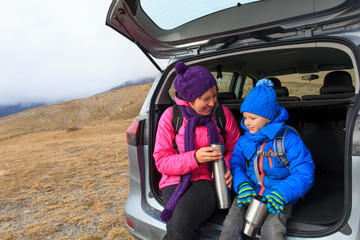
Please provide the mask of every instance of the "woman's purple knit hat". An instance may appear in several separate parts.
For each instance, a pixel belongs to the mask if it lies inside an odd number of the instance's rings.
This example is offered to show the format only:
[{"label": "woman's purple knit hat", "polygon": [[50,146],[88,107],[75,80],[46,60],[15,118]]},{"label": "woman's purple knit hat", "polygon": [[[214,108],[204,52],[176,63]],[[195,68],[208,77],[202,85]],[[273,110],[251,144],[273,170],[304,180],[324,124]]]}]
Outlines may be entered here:
[{"label": "woman's purple knit hat", "polygon": [[175,68],[177,75],[174,81],[174,85],[175,89],[186,101],[191,102],[200,96],[213,86],[217,85],[217,82],[213,75],[206,69],[200,66],[187,67],[183,62],[180,61],[176,63]]}]

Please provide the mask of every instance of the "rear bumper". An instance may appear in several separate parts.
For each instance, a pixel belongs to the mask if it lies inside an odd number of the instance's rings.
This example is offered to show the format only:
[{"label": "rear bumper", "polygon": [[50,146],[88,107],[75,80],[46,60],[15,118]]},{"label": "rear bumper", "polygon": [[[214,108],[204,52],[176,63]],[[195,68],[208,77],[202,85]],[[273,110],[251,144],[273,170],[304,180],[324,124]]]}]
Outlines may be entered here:
[{"label": "rear bumper", "polygon": [[[145,211],[141,203],[143,201],[139,195],[132,194],[130,193],[125,206],[124,211],[126,217],[133,223],[134,229],[132,229],[127,225],[129,231],[135,238],[140,239],[162,239],[166,232],[166,224],[156,219],[156,217],[152,216],[152,213]],[[153,209],[154,213],[158,215],[159,210]],[[145,208],[152,209],[148,207]]]},{"label": "rear bumper", "polygon": [[132,223],[134,228],[131,228],[127,223],[126,225],[129,232],[137,239],[162,239],[166,233],[166,224],[160,220],[160,210],[150,205],[145,195],[149,190],[146,190],[146,179],[148,178],[145,173],[148,168],[144,159],[143,149],[142,147],[128,146],[129,167],[129,194],[124,209],[125,217],[129,219]]}]

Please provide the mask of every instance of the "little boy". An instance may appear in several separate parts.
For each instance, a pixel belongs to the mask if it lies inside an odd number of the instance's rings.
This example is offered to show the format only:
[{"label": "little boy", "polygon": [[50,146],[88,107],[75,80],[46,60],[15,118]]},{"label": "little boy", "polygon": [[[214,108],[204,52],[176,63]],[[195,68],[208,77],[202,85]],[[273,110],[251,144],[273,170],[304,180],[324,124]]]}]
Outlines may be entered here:
[{"label": "little boy", "polygon": [[242,128],[245,130],[245,134],[240,137],[235,147],[230,163],[234,189],[238,195],[235,199],[224,222],[224,227],[220,237],[221,240],[230,239],[228,240],[242,239],[242,232],[244,224],[244,217],[247,207],[255,195],[259,195],[263,197],[263,201],[266,201],[269,212],[261,229],[261,239],[277,240],[285,239],[286,229],[286,221],[291,216],[292,206],[301,197],[312,187],[314,180],[314,164],[310,153],[297,133],[291,130],[287,131],[284,141],[284,150],[289,165],[286,166],[274,156],[275,149],[273,142],[275,137],[283,136],[285,129],[284,125],[289,116],[287,111],[279,105],[276,98],[276,94],[272,87],[273,83],[267,79],[261,79],[250,92],[244,101],[240,110],[244,117],[241,123]]}]

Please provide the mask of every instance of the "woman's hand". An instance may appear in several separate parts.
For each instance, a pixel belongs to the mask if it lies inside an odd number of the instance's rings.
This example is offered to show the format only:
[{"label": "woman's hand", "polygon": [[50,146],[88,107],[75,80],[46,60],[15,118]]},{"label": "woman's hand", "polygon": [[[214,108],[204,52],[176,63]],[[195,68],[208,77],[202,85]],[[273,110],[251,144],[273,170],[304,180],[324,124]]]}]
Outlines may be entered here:
[{"label": "woman's hand", "polygon": [[227,170],[224,177],[225,177],[226,181],[225,179],[225,182],[230,190],[232,186],[233,175],[232,177],[231,172],[231,171],[227,169]]},{"label": "woman's hand", "polygon": [[220,159],[222,156],[223,155],[219,152],[215,152],[213,151],[217,151],[217,147],[205,147],[198,149],[195,153],[195,157],[198,164],[214,161]]}]

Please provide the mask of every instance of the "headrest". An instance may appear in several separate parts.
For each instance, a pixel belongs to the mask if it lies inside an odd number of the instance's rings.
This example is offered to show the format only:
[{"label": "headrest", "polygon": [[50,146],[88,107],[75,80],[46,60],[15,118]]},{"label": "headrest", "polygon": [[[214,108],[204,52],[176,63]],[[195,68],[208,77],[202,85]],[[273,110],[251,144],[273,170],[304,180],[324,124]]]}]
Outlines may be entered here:
[{"label": "headrest", "polygon": [[355,88],[352,83],[352,79],[350,74],[348,72],[342,71],[335,71],[327,74],[324,79],[324,83],[322,87],[320,89],[320,94],[327,94],[346,93],[353,93],[355,92]]},{"label": "headrest", "polygon": [[281,84],[281,83],[279,79],[275,77],[271,77],[266,79],[272,80],[270,81],[274,84],[273,89],[275,90],[277,97],[289,96],[289,92],[287,88],[286,87],[282,87]]},{"label": "headrest", "polygon": [[276,87],[278,88],[274,88],[274,89],[276,93],[277,97],[285,96],[289,96],[289,92],[287,88],[285,87]]},{"label": "headrest", "polygon": [[279,79],[274,77],[269,77],[271,78],[266,78],[270,80],[271,80],[274,85],[273,88],[281,87],[281,83]]}]

